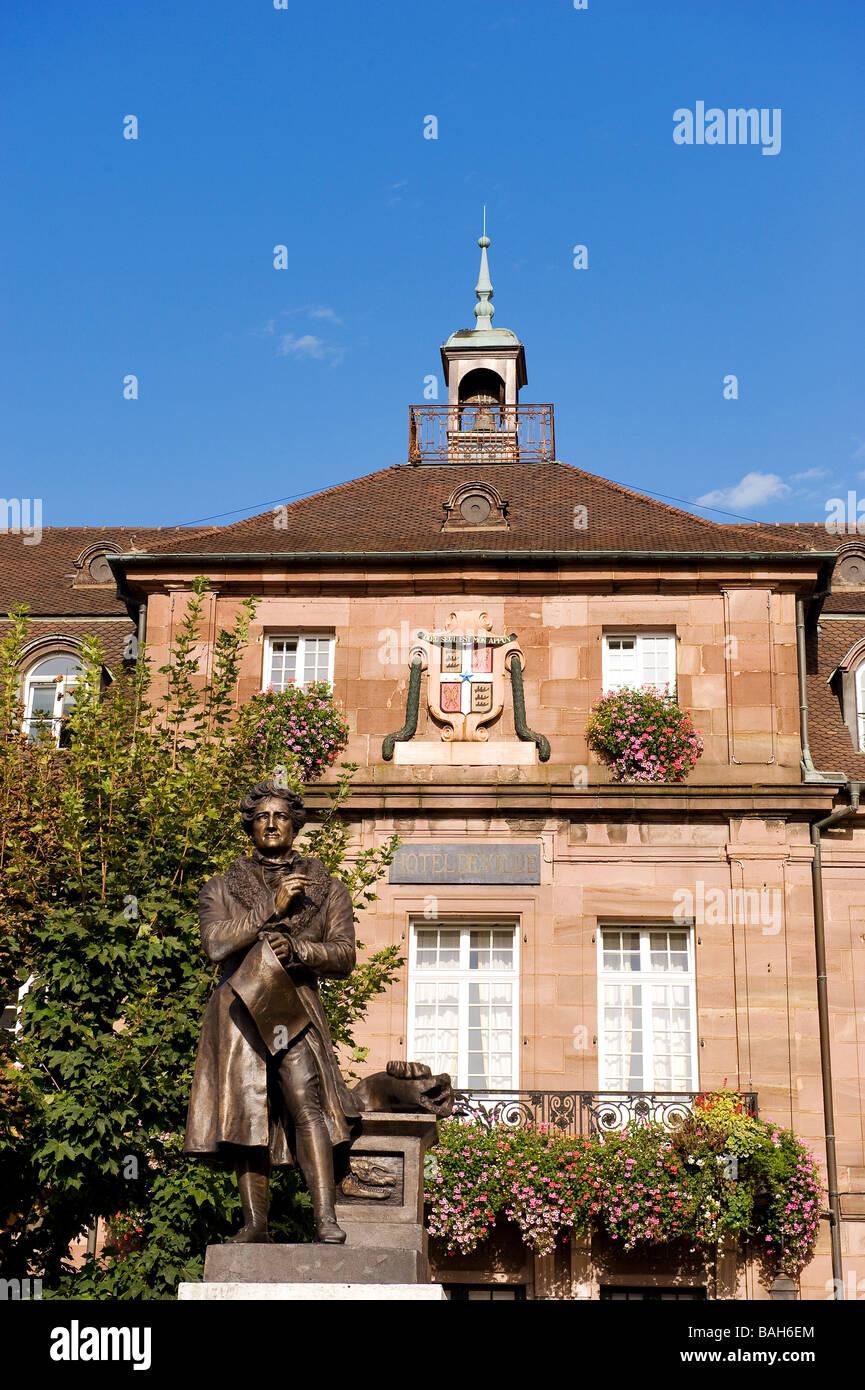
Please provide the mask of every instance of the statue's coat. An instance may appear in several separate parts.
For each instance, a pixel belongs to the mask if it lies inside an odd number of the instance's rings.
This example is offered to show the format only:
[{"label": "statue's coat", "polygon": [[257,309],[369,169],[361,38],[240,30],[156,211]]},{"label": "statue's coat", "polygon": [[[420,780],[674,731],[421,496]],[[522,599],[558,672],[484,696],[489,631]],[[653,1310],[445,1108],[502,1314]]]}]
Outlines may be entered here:
[{"label": "statue's coat", "polygon": [[209,1002],[203,1022],[188,1111],[184,1151],[202,1160],[235,1162],[237,1155],[221,1146],[269,1147],[273,1166],[292,1165],[291,1124],[284,1107],[272,1062],[273,1038],[263,1040],[249,1010],[232,987],[232,976],[247,958],[245,997],[250,998],[248,983],[252,978],[257,1007],[256,1016],[278,1021],[283,1010],[290,1037],[294,1032],[285,971],[270,947],[257,941],[263,928],[291,925],[293,939],[307,942],[311,951],[307,963],[291,967],[290,977],[311,1020],[303,1035],[315,1057],[323,1113],[333,1146],[348,1142],[354,1132],[359,1111],[339,1071],[319,993],[318,976],[348,977],[356,962],[352,904],[346,886],[329,876],[320,859],[293,857],[283,869],[308,876],[311,882],[281,921],[276,914],[275,895],[278,878],[255,858],[238,860],[226,874],[209,879],[200,893],[200,928],[203,945],[211,960],[222,963],[222,977]]}]

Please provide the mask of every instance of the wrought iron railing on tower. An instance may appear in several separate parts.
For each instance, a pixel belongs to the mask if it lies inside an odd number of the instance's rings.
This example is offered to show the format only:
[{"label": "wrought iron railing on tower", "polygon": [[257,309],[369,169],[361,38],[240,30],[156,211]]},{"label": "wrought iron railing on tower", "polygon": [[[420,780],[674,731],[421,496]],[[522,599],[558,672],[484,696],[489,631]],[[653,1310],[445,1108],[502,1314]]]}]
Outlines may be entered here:
[{"label": "wrought iron railing on tower", "polygon": [[[486,1125],[500,1124],[514,1128],[545,1125],[570,1135],[587,1135],[621,1130],[627,1123],[658,1123],[671,1129],[680,1124],[691,1111],[700,1092],[635,1092],[489,1091],[456,1091],[455,1117],[477,1120]],[[758,1112],[756,1092],[740,1092],[747,1113],[756,1116]]]},{"label": "wrought iron railing on tower", "polygon": [[410,419],[408,461],[412,463],[439,461],[452,463],[478,461],[507,463],[549,461],[556,460],[553,405],[529,405],[501,406],[497,405],[433,406],[410,406]]}]

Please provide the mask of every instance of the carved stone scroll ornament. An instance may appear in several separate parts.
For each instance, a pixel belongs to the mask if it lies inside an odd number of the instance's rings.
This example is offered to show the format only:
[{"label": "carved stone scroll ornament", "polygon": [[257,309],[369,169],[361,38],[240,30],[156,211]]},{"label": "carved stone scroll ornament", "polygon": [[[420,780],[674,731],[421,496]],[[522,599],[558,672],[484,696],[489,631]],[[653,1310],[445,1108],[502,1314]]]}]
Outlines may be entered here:
[{"label": "carved stone scroll ornament", "polygon": [[413,652],[410,663],[410,676],[407,696],[405,723],[401,729],[386,736],[382,745],[382,756],[384,761],[392,761],[396,743],[412,740],[417,729],[423,662],[420,654]]}]

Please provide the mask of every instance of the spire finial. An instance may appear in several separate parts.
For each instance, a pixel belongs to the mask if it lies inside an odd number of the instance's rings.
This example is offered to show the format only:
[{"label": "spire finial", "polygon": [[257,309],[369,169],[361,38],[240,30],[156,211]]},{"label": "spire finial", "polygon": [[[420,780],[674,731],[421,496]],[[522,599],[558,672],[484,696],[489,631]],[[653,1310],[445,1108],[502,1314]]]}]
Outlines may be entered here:
[{"label": "spire finial", "polygon": [[493,288],[490,280],[487,256],[487,249],[491,243],[486,234],[486,210],[484,204],[483,213],[483,234],[478,240],[478,244],[481,249],[481,259],[479,277],[475,290],[477,302],[474,308],[474,313],[476,320],[475,330],[489,330],[492,326],[492,318],[496,310],[491,302],[493,295]]}]

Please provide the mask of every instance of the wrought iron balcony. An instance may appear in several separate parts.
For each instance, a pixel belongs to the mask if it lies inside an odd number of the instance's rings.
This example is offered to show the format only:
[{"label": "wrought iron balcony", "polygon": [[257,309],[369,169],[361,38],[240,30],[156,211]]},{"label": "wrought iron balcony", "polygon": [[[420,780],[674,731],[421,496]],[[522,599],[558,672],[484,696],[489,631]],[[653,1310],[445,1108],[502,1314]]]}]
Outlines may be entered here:
[{"label": "wrought iron balcony", "polygon": [[[706,1092],[632,1092],[484,1091],[456,1091],[454,1117],[475,1119],[486,1125],[500,1124],[514,1128],[545,1125],[559,1129],[562,1133],[575,1136],[618,1131],[630,1122],[662,1124],[665,1128],[676,1128],[692,1110],[695,1099]],[[756,1116],[758,1112],[756,1092],[740,1092],[747,1113]]]},{"label": "wrought iron balcony", "polygon": [[553,405],[467,405],[463,406],[410,406],[410,419],[408,461],[412,463],[439,461],[448,463],[475,462],[500,462],[505,463],[551,461],[556,458]]}]

